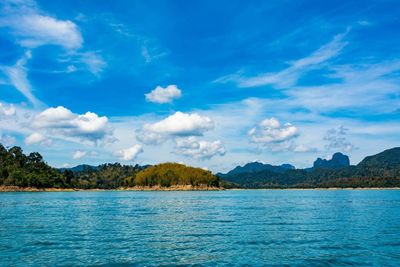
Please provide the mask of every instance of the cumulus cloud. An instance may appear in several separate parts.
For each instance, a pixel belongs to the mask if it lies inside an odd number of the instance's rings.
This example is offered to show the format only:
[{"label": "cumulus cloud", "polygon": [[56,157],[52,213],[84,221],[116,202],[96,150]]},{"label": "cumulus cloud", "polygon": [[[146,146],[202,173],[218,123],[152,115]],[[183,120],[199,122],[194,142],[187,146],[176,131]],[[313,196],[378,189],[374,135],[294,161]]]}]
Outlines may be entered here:
[{"label": "cumulus cloud", "polygon": [[86,156],[87,154],[87,152],[78,150],[77,151],[76,150],[72,156],[73,159],[80,159]]},{"label": "cumulus cloud", "polygon": [[198,141],[195,137],[191,137],[183,138],[177,138],[175,141],[175,153],[201,160],[213,158],[211,157],[218,155],[223,156],[226,152],[224,147],[221,141],[217,140],[212,142],[204,141]]},{"label": "cumulus cloud", "polygon": [[165,88],[158,86],[148,94],[145,94],[146,100],[149,102],[159,103],[161,104],[165,103],[169,103],[173,101],[173,99],[176,99],[181,97],[181,90],[175,85],[170,85]]},{"label": "cumulus cloud", "polygon": [[50,144],[51,142],[51,140],[47,138],[42,134],[37,132],[34,132],[25,138],[24,142],[28,145],[39,144],[44,144],[42,143]]},{"label": "cumulus cloud", "polygon": [[287,141],[297,136],[298,134],[298,129],[290,123],[286,123],[282,125],[276,118],[270,118],[264,120],[254,127],[248,131],[248,135],[249,135],[252,142],[255,143],[264,144],[279,143]]},{"label": "cumulus cloud", "polygon": [[171,115],[164,119],[158,122],[154,123],[146,124],[138,131],[137,136],[138,140],[144,143],[151,144],[155,144],[160,143],[171,137],[200,136],[205,132],[210,130],[214,128],[214,122],[208,117],[200,115],[196,113],[188,113],[176,112],[175,114]]},{"label": "cumulus cloud", "polygon": [[76,138],[82,140],[87,140],[93,142],[98,142],[102,141],[109,142],[113,140],[112,135],[112,131],[108,123],[108,120],[106,116],[99,117],[96,113],[88,112],[84,114],[76,114],[64,107],[60,106],[54,108],[49,108],[35,116],[31,124],[32,127],[39,130],[44,130],[51,133],[71,138]]},{"label": "cumulus cloud", "polygon": [[136,144],[131,147],[117,151],[116,150],[115,155],[121,159],[121,160],[130,161],[134,160],[137,156],[139,154],[143,152],[143,149],[141,145],[137,144]]},{"label": "cumulus cloud", "polygon": [[12,116],[15,115],[16,111],[15,107],[11,104],[10,105],[6,105],[2,103],[0,103],[0,115],[8,116]]},{"label": "cumulus cloud", "polygon": [[337,151],[348,152],[352,151],[356,148],[355,147],[352,143],[347,140],[347,133],[349,129],[342,126],[338,127],[340,128],[334,129],[336,128],[329,129],[323,139],[323,140],[327,141],[327,146],[326,144],[325,148],[330,151],[334,150]]}]

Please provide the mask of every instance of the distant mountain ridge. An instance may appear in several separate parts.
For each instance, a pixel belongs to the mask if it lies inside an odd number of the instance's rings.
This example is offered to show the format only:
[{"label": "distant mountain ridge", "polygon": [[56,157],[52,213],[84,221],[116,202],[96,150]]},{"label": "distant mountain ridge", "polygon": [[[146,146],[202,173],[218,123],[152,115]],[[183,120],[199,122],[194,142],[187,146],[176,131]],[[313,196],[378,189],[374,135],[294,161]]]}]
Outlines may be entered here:
[{"label": "distant mountain ridge", "polygon": [[386,168],[387,169],[392,169],[397,168],[400,164],[400,147],[395,147],[397,148],[388,149],[382,152],[372,156],[368,156],[361,161],[357,166],[365,168],[382,167]]},{"label": "distant mountain ridge", "polygon": [[395,148],[389,149],[375,155],[367,157],[355,166],[351,166],[348,156],[341,153],[335,153],[330,160],[318,158],[314,163],[312,168],[300,169],[267,168],[260,165],[256,168],[245,168],[247,164],[242,167],[238,166],[231,171],[225,174],[216,174],[226,182],[226,187],[261,188],[279,188],[302,187],[387,187],[400,186],[400,147]]},{"label": "distant mountain ridge", "polygon": [[313,164],[313,168],[324,168],[333,169],[346,167],[350,166],[350,161],[348,156],[343,154],[339,152],[338,152],[334,154],[330,160],[318,158],[317,159]]},{"label": "distant mountain ridge", "polygon": [[60,171],[70,170],[76,172],[91,170],[96,170],[100,167],[98,166],[94,166],[86,164],[82,164],[72,167],[68,168],[64,167],[65,168],[59,168]]},{"label": "distant mountain ridge", "polygon": [[238,166],[236,167],[232,170],[225,174],[221,173],[216,174],[219,175],[217,176],[224,178],[222,177],[233,175],[250,172],[256,172],[260,171],[267,170],[275,172],[283,172],[290,169],[295,169],[295,166],[288,164],[284,164],[277,166],[272,165],[268,164],[264,164],[260,162],[255,161],[255,162],[248,163],[243,166]]}]

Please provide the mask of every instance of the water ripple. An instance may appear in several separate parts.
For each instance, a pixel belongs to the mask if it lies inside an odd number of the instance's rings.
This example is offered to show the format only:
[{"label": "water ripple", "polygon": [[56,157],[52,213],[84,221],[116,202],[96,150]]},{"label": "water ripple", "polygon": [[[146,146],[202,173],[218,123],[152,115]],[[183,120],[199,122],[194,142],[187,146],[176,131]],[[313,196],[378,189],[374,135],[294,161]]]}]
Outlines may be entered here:
[{"label": "water ripple", "polygon": [[253,190],[209,192],[106,192],[0,193],[0,266],[198,266],[393,266],[400,265],[400,191],[373,191]]}]

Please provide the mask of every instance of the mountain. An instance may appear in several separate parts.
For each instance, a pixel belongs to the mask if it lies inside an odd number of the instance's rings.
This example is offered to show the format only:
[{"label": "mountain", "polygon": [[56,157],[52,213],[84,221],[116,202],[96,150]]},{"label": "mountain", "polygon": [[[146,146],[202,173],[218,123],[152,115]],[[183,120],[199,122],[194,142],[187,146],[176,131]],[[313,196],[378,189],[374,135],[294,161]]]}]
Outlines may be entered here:
[{"label": "mountain", "polygon": [[70,170],[76,172],[86,171],[91,170],[97,170],[98,168],[98,166],[94,166],[85,164],[80,164],[82,165],[78,165],[74,167],[68,168],[59,168],[60,171]]},{"label": "mountain", "polygon": [[292,165],[288,164],[284,164],[277,166],[272,165],[268,164],[264,164],[259,162],[250,162],[252,163],[248,163],[243,166],[238,166],[236,167],[232,170],[225,174],[221,173],[216,174],[222,178],[224,177],[228,177],[239,174],[255,172],[264,171],[268,171],[280,173],[284,172],[287,170],[294,169],[296,168]]},{"label": "mountain", "polygon": [[217,175],[223,180],[222,184],[227,187],[254,188],[309,188],[342,187],[400,187],[400,148],[393,148],[372,156],[367,157],[355,166],[350,166],[348,156],[339,153],[335,153],[330,160],[317,159],[314,163],[313,168],[301,169],[289,169],[285,170],[279,169],[264,168],[260,165],[256,168],[249,168],[245,169],[237,167],[223,176]]},{"label": "mountain", "polygon": [[400,147],[396,147],[396,148],[389,149],[375,155],[366,157],[366,158],[361,161],[357,166],[361,168],[375,168],[394,169],[399,167],[400,165]]},{"label": "mountain", "polygon": [[321,168],[334,169],[346,167],[350,166],[350,161],[348,156],[343,154],[339,152],[338,152],[334,154],[330,160],[323,159],[319,158],[313,163],[313,168]]}]

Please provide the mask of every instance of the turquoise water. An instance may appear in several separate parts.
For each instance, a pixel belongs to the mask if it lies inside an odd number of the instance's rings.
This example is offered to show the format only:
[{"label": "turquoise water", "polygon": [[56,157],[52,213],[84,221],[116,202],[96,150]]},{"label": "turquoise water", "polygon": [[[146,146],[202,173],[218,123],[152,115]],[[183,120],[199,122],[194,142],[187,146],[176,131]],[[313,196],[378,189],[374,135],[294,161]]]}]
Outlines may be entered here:
[{"label": "turquoise water", "polygon": [[390,190],[339,190],[335,191],[313,190],[245,190],[239,191],[199,192],[70,192],[28,193],[0,193],[0,266],[120,266],[187,265],[222,266],[343,266],[347,265],[368,266],[400,266],[400,191]]}]

